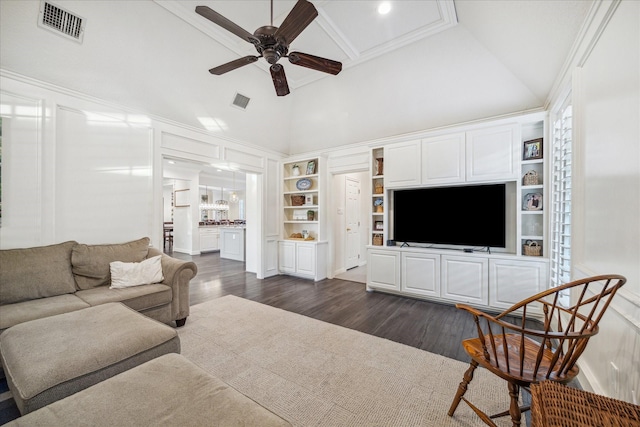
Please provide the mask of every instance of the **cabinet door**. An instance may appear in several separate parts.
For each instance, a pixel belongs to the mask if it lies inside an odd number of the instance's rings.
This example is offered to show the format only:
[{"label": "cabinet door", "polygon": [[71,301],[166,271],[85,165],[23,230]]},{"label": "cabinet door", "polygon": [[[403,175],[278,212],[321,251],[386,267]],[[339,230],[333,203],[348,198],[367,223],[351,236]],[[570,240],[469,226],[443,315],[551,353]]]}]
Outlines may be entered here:
[{"label": "cabinet door", "polygon": [[482,258],[442,255],[441,297],[457,301],[484,305],[488,305],[488,258]]},{"label": "cabinet door", "polygon": [[431,254],[406,252],[401,254],[401,290],[405,292],[420,295],[436,297],[440,297],[440,256],[437,254]]},{"label": "cabinet door", "polygon": [[296,272],[300,274],[315,276],[316,270],[316,245],[309,243],[296,243]]},{"label": "cabinet door", "polygon": [[426,185],[465,182],[465,133],[454,134],[438,137],[423,139],[421,145],[421,170],[422,184]]},{"label": "cabinet door", "polygon": [[421,178],[420,165],[420,141],[412,141],[408,142],[390,145],[385,147],[384,169],[385,185],[388,188],[395,188],[420,185]]},{"label": "cabinet door", "polygon": [[544,261],[531,261],[509,260],[492,259],[489,264],[490,268],[489,297],[489,304],[493,307],[505,309],[546,289],[546,285],[548,273],[548,263]]},{"label": "cabinet door", "polygon": [[466,151],[466,181],[484,181],[500,179],[519,179],[518,163],[520,142],[520,130],[518,125],[507,125],[494,127],[467,132]]},{"label": "cabinet door", "polygon": [[367,263],[367,288],[377,288],[400,291],[400,252],[391,250],[385,250],[369,249]]},{"label": "cabinet door", "polygon": [[218,242],[219,234],[209,230],[205,230],[200,232],[200,251],[203,252],[217,250],[218,248]]},{"label": "cabinet door", "polygon": [[284,273],[295,273],[296,269],[296,248],[294,242],[279,242],[278,251],[279,266],[279,270]]}]

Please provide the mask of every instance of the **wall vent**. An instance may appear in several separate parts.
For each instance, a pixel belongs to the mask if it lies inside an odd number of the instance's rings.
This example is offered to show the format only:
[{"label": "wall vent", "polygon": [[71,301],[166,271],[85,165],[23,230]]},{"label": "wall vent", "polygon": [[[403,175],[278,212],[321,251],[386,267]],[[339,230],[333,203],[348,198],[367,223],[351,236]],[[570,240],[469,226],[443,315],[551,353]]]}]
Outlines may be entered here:
[{"label": "wall vent", "polygon": [[84,31],[85,21],[83,18],[73,14],[47,1],[42,1],[40,5],[40,10],[38,22],[39,26],[76,41],[82,42]]},{"label": "wall vent", "polygon": [[233,105],[242,109],[246,109],[250,100],[250,98],[241,94],[237,93],[236,94],[232,104]]}]

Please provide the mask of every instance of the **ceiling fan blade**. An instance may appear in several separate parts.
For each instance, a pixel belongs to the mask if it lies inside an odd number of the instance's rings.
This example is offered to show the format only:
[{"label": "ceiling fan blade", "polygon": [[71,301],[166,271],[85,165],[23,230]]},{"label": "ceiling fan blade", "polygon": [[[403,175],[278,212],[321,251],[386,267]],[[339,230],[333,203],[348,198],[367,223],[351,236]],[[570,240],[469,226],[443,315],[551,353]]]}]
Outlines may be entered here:
[{"label": "ceiling fan blade", "polygon": [[284,20],[280,27],[275,32],[274,36],[278,41],[283,40],[287,46],[319,15],[313,4],[306,0],[299,0]]},{"label": "ceiling fan blade", "polygon": [[253,44],[259,44],[259,40],[255,36],[220,14],[206,6],[197,6],[195,10],[197,13],[241,38]]},{"label": "ceiling fan blade", "polygon": [[209,72],[215,75],[221,75],[228,72],[257,61],[260,58],[256,56],[246,56],[241,58],[240,58],[221,65],[210,69]]},{"label": "ceiling fan blade", "polygon": [[272,77],[276,92],[278,96],[284,96],[290,93],[285,74],[284,67],[280,64],[273,64],[270,68],[271,75]]},{"label": "ceiling fan blade", "polygon": [[289,60],[292,64],[305,67],[330,74],[337,75],[342,69],[342,63],[340,62],[312,55],[299,52],[293,52],[288,55]]}]

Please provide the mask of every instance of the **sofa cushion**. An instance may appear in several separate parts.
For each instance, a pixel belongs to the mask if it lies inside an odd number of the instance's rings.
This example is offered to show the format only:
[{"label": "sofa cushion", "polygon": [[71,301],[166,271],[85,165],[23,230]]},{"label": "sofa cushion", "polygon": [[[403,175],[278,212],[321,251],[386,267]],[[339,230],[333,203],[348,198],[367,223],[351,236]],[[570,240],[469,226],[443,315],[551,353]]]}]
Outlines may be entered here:
[{"label": "sofa cushion", "polygon": [[162,282],[163,278],[161,260],[161,254],[147,259],[137,263],[127,263],[119,261],[110,262],[111,283],[110,288],[113,289],[124,288]]},{"label": "sofa cushion", "polygon": [[95,245],[77,244],[73,249],[71,256],[72,271],[79,289],[90,289],[99,286],[108,285],[110,282],[110,263],[115,261],[130,262],[140,262],[146,258],[148,253],[150,239],[146,237],[140,239],[124,243],[114,244],[105,244]]},{"label": "sofa cushion", "polygon": [[66,294],[52,297],[36,299],[2,306],[0,310],[0,331],[4,330],[15,325],[32,320],[74,311],[90,307],[90,305],[73,294]]},{"label": "sofa cushion", "polygon": [[94,306],[111,302],[120,302],[137,311],[143,311],[150,308],[165,305],[171,303],[172,299],[172,288],[163,284],[151,284],[119,289],[114,289],[104,286],[78,291],[76,295],[91,306]]},{"label": "sofa cushion", "polygon": [[9,304],[35,299],[61,295],[75,292],[76,286],[71,268],[71,260],[72,248],[77,244],[74,240],[53,245],[19,249],[0,250],[0,305]]}]

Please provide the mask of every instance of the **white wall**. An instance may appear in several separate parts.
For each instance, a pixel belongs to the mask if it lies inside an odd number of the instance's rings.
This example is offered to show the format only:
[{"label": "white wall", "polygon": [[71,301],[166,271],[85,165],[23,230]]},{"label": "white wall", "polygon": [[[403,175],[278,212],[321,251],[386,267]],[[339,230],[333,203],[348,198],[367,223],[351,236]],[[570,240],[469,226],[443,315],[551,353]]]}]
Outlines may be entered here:
[{"label": "white wall", "polygon": [[[616,3],[605,2],[601,13],[615,11],[575,76],[573,97],[574,107],[574,156],[572,272],[575,279],[596,274],[616,273],[627,277],[628,282],[620,291],[600,324],[600,333],[592,339],[578,364],[583,372],[581,382],[585,388],[626,401],[639,400],[640,386],[640,1],[624,0],[615,9]],[[619,369],[619,379],[614,379],[612,363]],[[592,39],[586,39],[583,44],[588,45]],[[594,27],[598,27],[601,21],[595,21]]]}]

